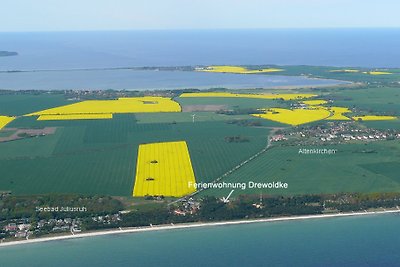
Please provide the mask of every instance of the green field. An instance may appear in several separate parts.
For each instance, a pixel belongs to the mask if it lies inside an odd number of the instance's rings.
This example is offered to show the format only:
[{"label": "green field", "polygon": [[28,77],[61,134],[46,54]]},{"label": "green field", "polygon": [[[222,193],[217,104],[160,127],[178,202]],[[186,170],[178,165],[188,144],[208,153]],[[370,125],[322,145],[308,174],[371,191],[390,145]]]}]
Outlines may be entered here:
[{"label": "green field", "polygon": [[396,120],[382,121],[370,121],[362,122],[365,126],[377,129],[391,129],[400,130],[400,119]]},{"label": "green field", "polygon": [[28,95],[27,94],[19,95],[0,95],[0,115],[18,116],[37,111],[50,108],[73,103],[73,102],[66,100],[63,94],[46,94],[42,93],[37,95],[32,94]]},{"label": "green field", "polygon": [[136,119],[138,124],[144,123],[148,124],[149,123],[170,123],[193,122],[193,118],[192,115],[195,114],[195,122],[218,121],[224,121],[236,119],[251,119],[251,117],[247,115],[237,115],[233,116],[221,114],[217,114],[214,112],[201,112],[195,111],[193,112],[167,113],[160,114],[158,113],[141,113],[135,114]]},{"label": "green field", "polygon": [[[98,194],[121,196],[130,196],[133,188],[138,146],[143,143],[176,141],[185,140],[188,145],[197,181],[212,181],[265,147],[268,136],[273,128],[289,126],[268,120],[253,117],[245,113],[247,109],[278,107],[288,108],[294,101],[242,98],[185,98],[175,97],[185,111],[209,105],[217,105],[214,110],[218,109],[239,111],[239,115],[219,114],[213,111],[190,111],[178,113],[144,113],[115,115],[111,120],[40,121],[35,117],[20,117],[8,124],[6,128],[33,128],[56,127],[56,133],[47,135],[0,143],[0,191],[9,190],[16,194],[69,193]],[[264,190],[266,194],[288,194],[355,192],[400,191],[400,181],[398,177],[400,160],[400,143],[396,140],[359,144],[335,145],[339,152],[334,155],[298,155],[298,147],[273,147],[256,159],[224,179],[227,182],[243,182],[251,180],[257,182],[280,181],[289,182],[289,189],[284,191]],[[310,76],[368,82],[363,86],[307,89],[245,90],[241,92],[276,93],[300,92],[320,94],[322,98],[334,100],[332,105],[354,109],[355,114],[400,115],[400,88],[396,85],[400,76],[399,70],[389,70],[396,74],[374,76],[361,73],[331,73],[332,67],[284,66],[285,71],[268,75],[292,75],[309,74]],[[0,94],[0,115],[17,116],[70,103],[62,93],[43,93],[32,94]],[[391,121],[361,122],[369,128],[400,130],[400,119]],[[225,139],[234,136],[245,137],[249,142],[229,143]],[[209,190],[202,193],[220,196],[230,193],[228,189],[215,191]],[[2,129],[0,137],[10,136],[15,130]],[[243,126],[239,121],[257,122],[257,126]],[[240,193],[259,194],[260,189],[244,191]],[[197,115],[193,124],[193,114]],[[318,125],[320,121],[311,124]]]},{"label": "green field", "polygon": [[4,130],[0,131],[0,138],[3,137],[8,137],[12,135],[17,131],[15,130]]},{"label": "green field", "polygon": [[41,136],[8,142],[0,143],[0,160],[15,159],[15,158],[24,159],[28,160],[37,157],[47,157],[51,156],[53,152],[55,147],[63,133],[64,128],[58,128],[55,134],[45,136]]},{"label": "green field", "polygon": [[[194,105],[224,105],[226,109],[240,108],[244,109],[249,108],[258,108],[279,107],[285,107],[286,104],[276,100],[262,99],[240,98],[230,98],[220,97],[214,98],[210,97],[188,98],[181,98],[179,97],[175,99],[181,106]],[[247,91],[242,92],[249,92],[249,90],[245,90]]]},{"label": "green field", "polygon": [[394,115],[400,115],[400,89],[391,87],[381,87],[377,88],[362,88],[358,89],[338,90],[332,94],[334,101],[335,106],[342,106],[359,109],[365,111],[369,113],[375,113],[379,114],[382,113]]},{"label": "green field", "polygon": [[[15,194],[68,193],[103,194],[130,196],[133,188],[137,151],[139,143],[187,140],[197,181],[210,181],[258,151],[266,145],[269,128],[245,127],[226,123],[222,121],[198,122],[138,124],[134,115],[116,115],[113,120],[79,121],[36,121],[32,118],[20,118],[13,122],[9,127],[42,127],[47,126],[58,127],[56,134],[4,143],[0,143],[0,161],[2,176],[0,183],[0,190],[10,190]],[[228,143],[223,138],[232,135],[246,136],[251,141],[244,143]]]},{"label": "green field", "polygon": [[[331,155],[298,155],[299,147],[273,147],[261,156],[243,167],[225,179],[224,182],[244,182],[248,181],[265,182],[281,181],[289,184],[288,189],[281,190],[267,189],[250,189],[236,194],[245,193],[256,194],[260,193],[280,195],[349,192],[391,192],[400,191],[400,180],[398,176],[400,157],[400,144],[396,141],[385,142],[362,144],[332,145],[328,147],[339,151],[335,154]],[[228,194],[230,190],[210,190],[204,191],[203,195],[221,195]]]}]

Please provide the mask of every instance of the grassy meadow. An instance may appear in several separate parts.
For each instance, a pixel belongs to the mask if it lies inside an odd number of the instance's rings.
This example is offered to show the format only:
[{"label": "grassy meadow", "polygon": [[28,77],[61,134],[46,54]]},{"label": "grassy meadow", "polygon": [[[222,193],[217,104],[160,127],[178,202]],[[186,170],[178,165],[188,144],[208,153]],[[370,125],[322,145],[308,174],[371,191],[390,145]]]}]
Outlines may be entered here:
[{"label": "grassy meadow", "polygon": [[[328,147],[317,147],[324,148],[337,149],[337,153],[330,155],[306,155],[298,153],[299,148],[312,148],[310,147],[274,147],[226,178],[224,182],[244,182],[248,181],[261,182],[269,182],[280,181],[289,183],[289,188],[284,190],[264,189],[249,189],[245,192],[254,194],[289,195],[347,192],[389,192],[400,191],[400,180],[398,176],[400,157],[400,144],[396,141],[384,142],[363,144],[332,145]],[[203,195],[213,195],[222,196],[231,190],[210,190],[204,191]],[[242,193],[238,190],[237,194]]]}]

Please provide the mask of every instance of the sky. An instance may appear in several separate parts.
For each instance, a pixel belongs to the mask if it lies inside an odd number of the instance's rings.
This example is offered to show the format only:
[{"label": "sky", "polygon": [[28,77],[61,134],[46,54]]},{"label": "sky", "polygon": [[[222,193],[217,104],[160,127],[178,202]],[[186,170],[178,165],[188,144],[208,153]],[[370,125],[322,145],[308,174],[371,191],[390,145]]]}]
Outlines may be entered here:
[{"label": "sky", "polygon": [[154,29],[231,29],[254,28],[317,28],[400,27],[400,0],[395,0],[0,0],[0,32],[27,31],[74,31],[97,30],[131,30]]}]

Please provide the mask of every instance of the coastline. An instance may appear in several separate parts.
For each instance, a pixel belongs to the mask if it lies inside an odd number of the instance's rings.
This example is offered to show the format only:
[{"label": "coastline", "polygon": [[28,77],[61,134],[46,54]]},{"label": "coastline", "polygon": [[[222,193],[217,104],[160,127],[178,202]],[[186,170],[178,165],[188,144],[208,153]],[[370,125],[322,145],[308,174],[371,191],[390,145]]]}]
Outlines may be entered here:
[{"label": "coastline", "polygon": [[315,219],[321,219],[341,217],[362,216],[389,214],[400,213],[400,209],[390,209],[392,210],[368,211],[360,212],[338,213],[326,214],[310,215],[292,216],[271,218],[244,220],[229,221],[213,222],[202,222],[178,224],[162,225],[154,226],[136,227],[104,230],[92,231],[93,232],[78,233],[58,236],[42,237],[33,239],[4,242],[0,243],[0,248],[18,245],[64,240],[80,238],[84,238],[108,235],[123,234],[143,232],[154,231],[173,230],[204,227],[211,227],[232,225],[249,224],[257,223],[278,222],[302,220]]}]

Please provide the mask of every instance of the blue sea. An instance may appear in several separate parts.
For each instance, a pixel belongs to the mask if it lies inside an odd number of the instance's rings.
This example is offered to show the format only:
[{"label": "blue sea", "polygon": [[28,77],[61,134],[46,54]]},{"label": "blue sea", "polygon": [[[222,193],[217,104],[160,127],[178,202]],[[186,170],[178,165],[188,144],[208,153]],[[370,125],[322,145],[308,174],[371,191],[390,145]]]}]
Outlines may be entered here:
[{"label": "blue sea", "polygon": [[358,217],[348,217],[267,223],[199,228],[106,236],[32,244],[0,248],[0,266],[12,267],[17,266],[29,266],[33,267],[54,266],[62,267],[67,266],[112,266],[116,267],[125,266],[169,266],[173,267],[182,266],[232,266],[378,266],[400,266],[400,254],[398,250],[400,246],[400,215],[389,215],[374,215]]},{"label": "blue sea", "polygon": [[[224,87],[229,88],[269,88],[278,86],[335,84],[336,81],[322,80],[318,81],[306,78],[262,75],[255,76],[177,72],[147,72],[127,70],[81,70],[86,69],[117,68],[155,66],[186,66],[224,64],[241,65],[256,64],[303,65],[382,67],[400,67],[400,29],[341,29],[271,30],[216,30],[140,31],[78,32],[0,33],[0,50],[15,51],[20,55],[12,57],[0,57],[0,71],[27,70],[60,70],[23,73],[0,73],[0,89],[131,89],[138,90]],[[73,69],[76,71],[64,71]]]},{"label": "blue sea", "polygon": [[169,31],[121,31],[99,32],[59,32],[25,33],[0,33],[0,50],[17,51],[20,55],[16,57],[6,57],[0,59],[0,70],[67,69],[156,66],[174,66],[228,64],[262,64],[334,66],[393,67],[400,67],[400,29],[291,29],[267,30],[191,30]]}]

